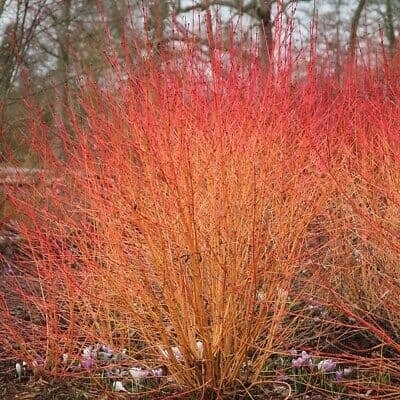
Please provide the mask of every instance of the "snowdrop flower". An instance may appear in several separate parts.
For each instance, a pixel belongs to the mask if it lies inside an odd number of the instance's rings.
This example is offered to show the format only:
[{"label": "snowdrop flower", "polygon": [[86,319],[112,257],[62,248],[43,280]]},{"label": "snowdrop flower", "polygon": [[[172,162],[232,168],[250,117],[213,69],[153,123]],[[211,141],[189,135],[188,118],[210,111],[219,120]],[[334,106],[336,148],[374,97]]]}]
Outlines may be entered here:
[{"label": "snowdrop flower", "polygon": [[330,359],[326,359],[321,361],[318,363],[318,370],[324,372],[334,372],[336,369],[336,363]]},{"label": "snowdrop flower", "polygon": [[115,381],[113,384],[113,390],[117,392],[127,392],[126,388],[124,387],[122,382],[120,381]]},{"label": "snowdrop flower", "polygon": [[62,356],[62,362],[63,364],[67,364],[69,357],[67,353],[64,353]]},{"label": "snowdrop flower", "polygon": [[16,371],[18,379],[21,380],[22,374],[22,365],[20,363],[16,363],[15,366]]},{"label": "snowdrop flower", "polygon": [[202,341],[196,341],[196,345],[198,352],[199,358],[203,359],[203,353],[204,347]]}]

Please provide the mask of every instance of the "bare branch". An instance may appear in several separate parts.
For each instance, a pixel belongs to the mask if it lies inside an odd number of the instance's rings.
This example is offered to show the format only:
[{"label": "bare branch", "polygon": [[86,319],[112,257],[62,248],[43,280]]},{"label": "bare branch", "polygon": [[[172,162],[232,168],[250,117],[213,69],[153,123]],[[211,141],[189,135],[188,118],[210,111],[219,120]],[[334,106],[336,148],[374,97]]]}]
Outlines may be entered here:
[{"label": "bare branch", "polygon": [[352,18],[349,45],[349,49],[350,57],[354,58],[357,38],[357,33],[358,27],[362,12],[366,4],[366,0],[360,0]]}]

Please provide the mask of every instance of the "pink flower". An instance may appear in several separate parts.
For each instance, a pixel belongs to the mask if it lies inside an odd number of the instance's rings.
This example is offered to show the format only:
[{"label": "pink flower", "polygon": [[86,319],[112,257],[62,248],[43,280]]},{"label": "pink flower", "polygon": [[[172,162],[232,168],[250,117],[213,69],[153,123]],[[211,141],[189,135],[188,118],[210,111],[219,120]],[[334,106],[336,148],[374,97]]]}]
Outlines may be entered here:
[{"label": "pink flower", "polygon": [[311,368],[312,366],[312,361],[311,357],[306,351],[302,351],[301,354],[301,356],[292,360],[292,367],[297,368],[307,367]]},{"label": "pink flower", "polygon": [[44,366],[44,359],[42,357],[38,356],[33,362],[33,366],[36,367],[34,368]]},{"label": "pink flower", "polygon": [[303,360],[299,357],[300,358],[293,359],[292,362],[292,367],[295,368],[299,368],[303,367]]},{"label": "pink flower", "polygon": [[87,369],[89,369],[93,367],[95,363],[94,359],[90,357],[85,357],[81,360],[81,364],[82,368]]},{"label": "pink flower", "polygon": [[318,370],[324,372],[335,372],[336,368],[336,363],[331,359],[327,359],[320,361],[318,364]]},{"label": "pink flower", "polygon": [[339,382],[343,380],[344,376],[344,372],[341,370],[339,370],[335,372],[335,377],[337,382]]},{"label": "pink flower", "polygon": [[142,380],[147,378],[150,376],[150,372],[148,370],[144,370],[139,367],[134,367],[130,369],[129,372],[134,380]]}]

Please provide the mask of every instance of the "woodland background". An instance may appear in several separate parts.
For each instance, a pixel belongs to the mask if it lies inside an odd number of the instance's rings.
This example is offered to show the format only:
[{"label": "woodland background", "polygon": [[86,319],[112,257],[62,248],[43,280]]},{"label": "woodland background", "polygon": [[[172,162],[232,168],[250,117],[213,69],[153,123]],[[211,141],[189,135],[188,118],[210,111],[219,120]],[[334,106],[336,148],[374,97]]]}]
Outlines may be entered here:
[{"label": "woodland background", "polygon": [[[375,48],[383,42],[392,57],[395,52],[399,35],[400,19],[400,0],[319,0],[314,3],[308,0],[277,2],[272,0],[148,1],[106,0],[0,0],[0,131],[3,137],[0,152],[4,156],[4,145],[10,146],[18,160],[24,165],[32,164],[30,153],[22,143],[26,133],[27,115],[24,103],[25,90],[29,86],[29,96],[42,103],[44,111],[50,123],[55,113],[62,113],[62,105],[73,101],[77,83],[76,70],[90,71],[100,82],[108,66],[103,55],[107,40],[111,39],[114,49],[120,49],[122,36],[126,36],[127,42],[138,55],[140,45],[145,49],[150,41],[155,51],[168,48],[173,52],[173,46],[184,37],[178,33],[188,30],[197,38],[200,48],[207,54],[208,44],[205,30],[198,16],[194,17],[193,12],[204,12],[209,7],[220,20],[222,33],[228,41],[229,26],[233,26],[241,38],[257,40],[261,49],[259,54],[264,64],[268,65],[277,22],[281,15],[284,24],[293,24],[294,48],[305,49],[310,39],[310,28],[316,35],[317,44],[334,64],[335,74],[340,77],[343,58],[364,48]],[[106,25],[109,29],[109,39],[103,34]]]}]

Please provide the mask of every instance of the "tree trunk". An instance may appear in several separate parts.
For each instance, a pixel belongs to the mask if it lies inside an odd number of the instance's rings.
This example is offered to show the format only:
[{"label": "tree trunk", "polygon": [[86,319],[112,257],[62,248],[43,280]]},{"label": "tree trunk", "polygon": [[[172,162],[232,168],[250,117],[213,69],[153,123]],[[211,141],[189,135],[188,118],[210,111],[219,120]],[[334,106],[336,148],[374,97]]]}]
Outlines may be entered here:
[{"label": "tree trunk", "polygon": [[260,5],[257,11],[258,16],[260,19],[260,58],[262,67],[265,73],[268,71],[272,62],[273,56],[273,45],[272,22],[271,12],[272,4],[272,0],[264,0]]},{"label": "tree trunk", "polygon": [[366,4],[366,0],[360,0],[352,18],[349,45],[349,55],[351,60],[353,60],[355,56],[356,45],[357,41],[357,35],[358,27],[362,12]]},{"label": "tree trunk", "polygon": [[152,4],[150,8],[150,19],[151,27],[153,31],[152,35],[154,58],[158,59],[162,51],[164,44],[165,25],[165,21],[168,16],[169,11],[168,2],[165,0],[153,0]]},{"label": "tree trunk", "polygon": [[56,121],[56,131],[55,150],[57,155],[60,160],[64,159],[64,154],[62,140],[61,136],[64,134],[63,126],[66,122],[65,117],[65,108],[68,102],[69,73],[70,65],[70,38],[69,29],[71,21],[71,14],[72,0],[64,0],[62,6],[60,21],[57,37],[58,45],[57,72],[57,85],[60,89],[59,93],[59,97],[56,102],[56,111],[59,121]]},{"label": "tree trunk", "polygon": [[389,54],[391,58],[393,57],[395,52],[396,46],[396,40],[394,26],[393,15],[393,11],[392,0],[386,0],[386,6],[385,27],[386,35],[388,39],[389,43]]}]

